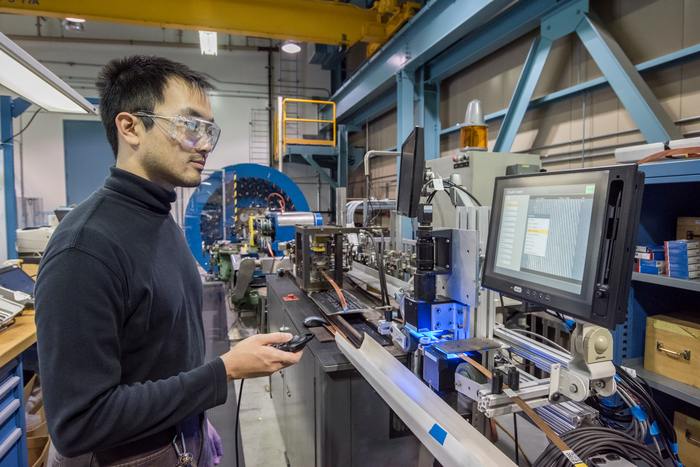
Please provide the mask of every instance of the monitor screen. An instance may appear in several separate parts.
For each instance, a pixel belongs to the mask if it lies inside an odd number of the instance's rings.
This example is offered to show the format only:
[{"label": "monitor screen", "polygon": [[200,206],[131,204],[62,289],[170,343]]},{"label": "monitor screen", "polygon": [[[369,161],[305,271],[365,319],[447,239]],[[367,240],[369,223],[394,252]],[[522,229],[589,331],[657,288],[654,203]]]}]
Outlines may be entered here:
[{"label": "monitor screen", "polygon": [[27,294],[33,295],[34,291],[35,281],[25,272],[18,266],[14,265],[0,269],[0,286],[10,290],[23,292]]},{"label": "monitor screen", "polygon": [[496,178],[483,282],[484,286],[520,300],[564,313],[582,320],[611,327],[621,318],[615,314],[626,312],[626,297],[624,310],[616,310],[619,304],[611,302],[628,293],[633,261],[633,246],[639,215],[638,184],[636,167],[620,166],[616,168],[588,169]]},{"label": "monitor screen", "polygon": [[423,175],[425,164],[424,141],[423,127],[416,127],[402,145],[401,152],[399,180],[397,194],[397,210],[401,215],[412,218],[417,217],[421,191],[423,183]]},{"label": "monitor screen", "polygon": [[501,211],[501,227],[498,238],[495,272],[525,280],[533,281],[576,295],[581,295],[582,291],[585,261],[591,235],[595,183],[587,184],[582,184],[511,188],[505,188]]}]

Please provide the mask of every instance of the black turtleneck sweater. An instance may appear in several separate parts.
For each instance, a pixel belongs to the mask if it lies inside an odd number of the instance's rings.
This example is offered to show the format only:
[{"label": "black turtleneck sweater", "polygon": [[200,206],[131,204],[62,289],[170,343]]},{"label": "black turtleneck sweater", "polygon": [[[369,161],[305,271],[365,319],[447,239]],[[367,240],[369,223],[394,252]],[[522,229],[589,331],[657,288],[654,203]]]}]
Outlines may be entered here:
[{"label": "black turtleneck sweater", "polygon": [[188,248],[182,232],[169,213],[176,195],[138,176],[112,167],[104,185],[66,216],[55,231],[42,259],[37,278],[35,304],[39,361],[46,416],[50,434],[59,453],[71,457],[124,444],[168,430],[179,422],[225,402],[227,395],[226,370],[220,357],[204,365],[205,339],[201,315],[202,287],[195,260]]}]

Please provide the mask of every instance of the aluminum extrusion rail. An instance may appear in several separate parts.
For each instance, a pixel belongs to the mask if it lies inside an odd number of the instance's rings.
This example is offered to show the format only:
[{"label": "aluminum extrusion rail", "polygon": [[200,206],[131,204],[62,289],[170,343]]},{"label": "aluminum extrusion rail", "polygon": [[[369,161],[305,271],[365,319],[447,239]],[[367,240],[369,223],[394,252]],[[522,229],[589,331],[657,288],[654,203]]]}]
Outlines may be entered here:
[{"label": "aluminum extrusion rail", "polygon": [[500,467],[515,467],[514,463],[494,445],[486,440],[481,434],[411,372],[371,338],[365,338],[361,347],[357,349],[337,334],[336,343],[342,352],[362,375],[443,466],[448,467],[488,467],[496,465]]},{"label": "aluminum extrusion rail", "polygon": [[541,343],[516,332],[502,327],[495,327],[493,333],[495,338],[509,346],[513,352],[530,360],[541,370],[551,373],[551,367],[555,364],[560,364],[564,369],[568,369],[568,365],[572,358],[570,354]]}]

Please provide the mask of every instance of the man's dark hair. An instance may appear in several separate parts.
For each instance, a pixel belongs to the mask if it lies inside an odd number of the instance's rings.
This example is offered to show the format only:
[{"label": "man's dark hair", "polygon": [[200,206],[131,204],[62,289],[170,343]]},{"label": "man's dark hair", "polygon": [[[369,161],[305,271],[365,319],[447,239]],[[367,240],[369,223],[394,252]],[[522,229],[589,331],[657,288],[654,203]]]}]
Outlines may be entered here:
[{"label": "man's dark hair", "polygon": [[[115,120],[117,115],[122,112],[153,111],[156,105],[164,101],[164,91],[170,79],[178,79],[203,92],[215,89],[204,76],[182,64],[162,57],[141,55],[134,56],[111,60],[100,72],[96,83],[100,96],[99,108],[102,121],[106,131],[107,138],[116,158],[118,151],[118,133]],[[146,118],[142,120],[147,131],[154,126],[152,119]]]}]

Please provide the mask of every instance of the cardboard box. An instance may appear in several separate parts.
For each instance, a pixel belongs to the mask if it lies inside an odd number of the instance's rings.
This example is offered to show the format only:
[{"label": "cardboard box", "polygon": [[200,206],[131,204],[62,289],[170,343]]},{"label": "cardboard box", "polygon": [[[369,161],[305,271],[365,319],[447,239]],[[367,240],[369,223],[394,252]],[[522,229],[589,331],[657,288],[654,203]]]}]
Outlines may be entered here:
[{"label": "cardboard box", "polygon": [[696,239],[700,238],[700,217],[678,217],[677,220],[677,232],[676,239]]},{"label": "cardboard box", "polygon": [[48,459],[50,447],[50,436],[42,436],[40,437],[31,437],[27,438],[28,454],[28,464],[33,467],[48,467]]},{"label": "cardboard box", "polygon": [[700,421],[679,412],[674,412],[674,418],[673,422],[677,437],[678,443],[678,450],[679,458],[683,466],[688,467],[700,467]]},{"label": "cardboard box", "polygon": [[647,324],[644,363],[645,369],[687,384],[700,388],[700,338],[700,316],[684,314],[670,314],[647,317]]}]

